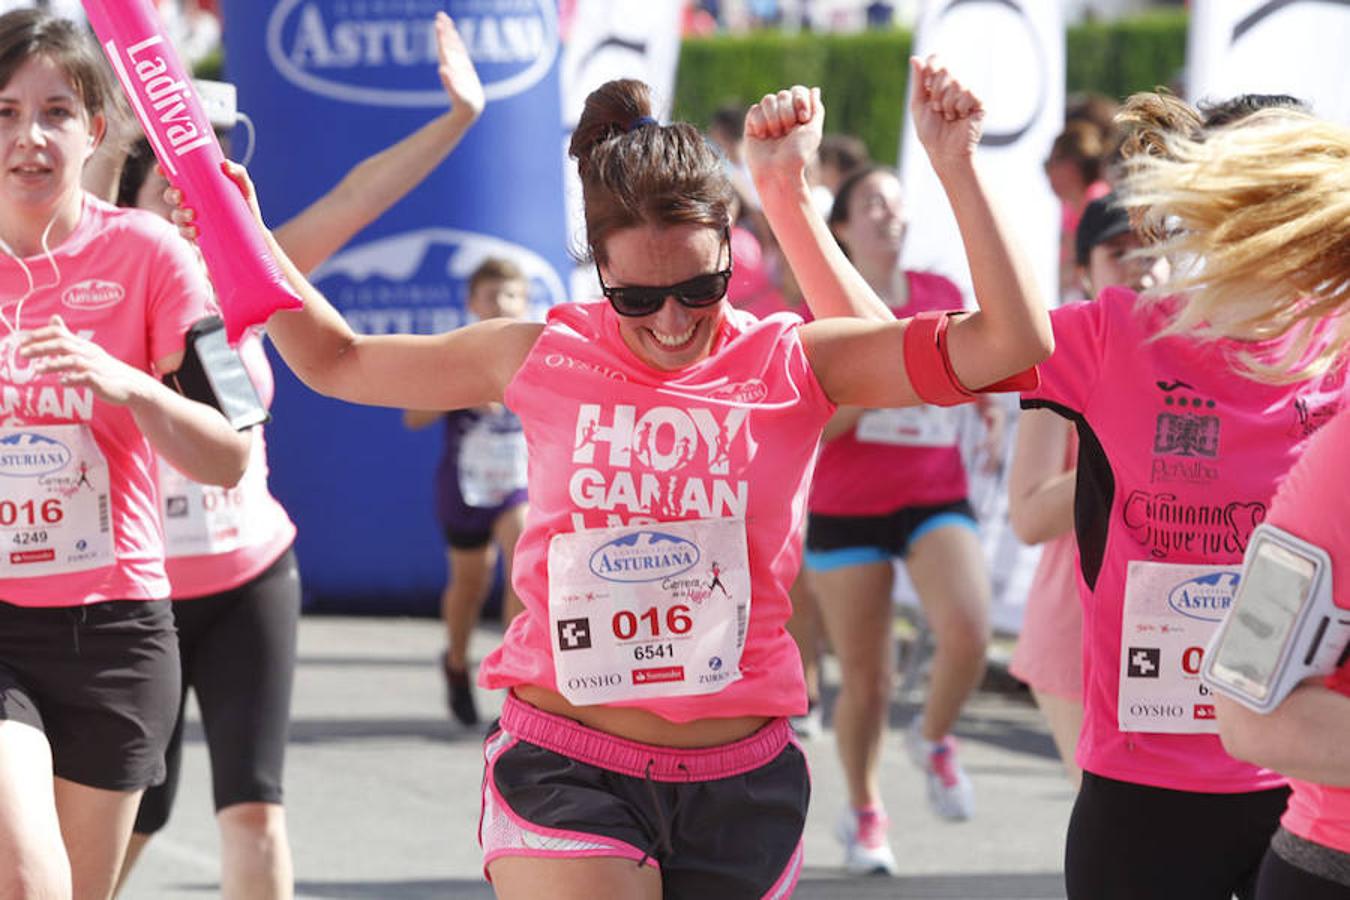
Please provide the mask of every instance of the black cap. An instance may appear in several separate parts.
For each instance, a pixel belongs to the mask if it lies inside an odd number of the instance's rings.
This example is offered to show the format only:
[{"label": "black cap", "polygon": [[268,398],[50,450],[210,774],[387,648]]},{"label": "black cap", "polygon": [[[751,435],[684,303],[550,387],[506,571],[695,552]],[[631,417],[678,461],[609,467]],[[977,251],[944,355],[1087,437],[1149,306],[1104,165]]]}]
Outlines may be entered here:
[{"label": "black cap", "polygon": [[1116,195],[1112,193],[1094,200],[1088,204],[1079,222],[1075,236],[1076,261],[1079,266],[1086,267],[1092,248],[1113,238],[1130,231],[1130,223],[1126,210],[1118,205]]}]

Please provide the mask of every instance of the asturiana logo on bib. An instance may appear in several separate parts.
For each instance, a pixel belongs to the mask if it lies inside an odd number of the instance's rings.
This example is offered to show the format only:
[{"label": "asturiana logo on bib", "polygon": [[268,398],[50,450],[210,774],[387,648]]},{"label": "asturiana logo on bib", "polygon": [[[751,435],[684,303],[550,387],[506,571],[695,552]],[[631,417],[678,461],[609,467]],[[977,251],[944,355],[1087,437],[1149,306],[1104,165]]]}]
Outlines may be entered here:
[{"label": "asturiana logo on bib", "polygon": [[608,542],[592,553],[589,562],[591,572],[602,579],[618,582],[643,582],[658,581],[685,572],[697,565],[701,556],[700,550],[694,543],[674,535],[652,531],[641,531]]},{"label": "asturiana logo on bib", "polygon": [[1212,622],[1221,621],[1231,604],[1239,582],[1239,575],[1234,572],[1215,572],[1186,580],[1172,589],[1168,596],[1168,605],[1177,612],[1190,618]]},{"label": "asturiana logo on bib", "polygon": [[[267,53],[280,75],[304,90],[339,101],[389,107],[444,107],[446,95],[431,75],[438,63],[437,40],[432,17],[444,4],[417,0],[396,4],[368,3],[326,3],[315,0],[280,0],[267,24]],[[482,79],[487,101],[497,101],[525,92],[546,76],[558,55],[559,41],[556,0],[452,0],[447,7]]]},{"label": "asturiana logo on bib", "polygon": [[62,442],[39,434],[28,432],[21,432],[0,438],[0,476],[32,478],[60,471],[70,463],[72,456],[70,449]]},{"label": "asturiana logo on bib", "polygon": [[91,279],[74,284],[62,294],[61,301],[65,306],[80,310],[97,310],[113,306],[125,298],[125,291],[122,285],[112,282],[95,279]]}]

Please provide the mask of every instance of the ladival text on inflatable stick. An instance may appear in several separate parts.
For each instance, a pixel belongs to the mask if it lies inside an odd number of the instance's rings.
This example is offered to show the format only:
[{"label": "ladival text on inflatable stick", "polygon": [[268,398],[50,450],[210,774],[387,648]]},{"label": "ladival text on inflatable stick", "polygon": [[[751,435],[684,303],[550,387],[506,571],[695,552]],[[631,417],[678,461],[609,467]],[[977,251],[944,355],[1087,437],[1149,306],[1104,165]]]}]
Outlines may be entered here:
[{"label": "ladival text on inflatable stick", "polygon": [[235,344],[250,326],[263,324],[275,310],[300,308],[301,301],[290,288],[266,246],[258,226],[237,187],[222,173],[223,153],[193,85],[149,0],[83,0],[85,11],[168,180],[190,198],[198,215],[199,243],[217,293],[230,344]]}]

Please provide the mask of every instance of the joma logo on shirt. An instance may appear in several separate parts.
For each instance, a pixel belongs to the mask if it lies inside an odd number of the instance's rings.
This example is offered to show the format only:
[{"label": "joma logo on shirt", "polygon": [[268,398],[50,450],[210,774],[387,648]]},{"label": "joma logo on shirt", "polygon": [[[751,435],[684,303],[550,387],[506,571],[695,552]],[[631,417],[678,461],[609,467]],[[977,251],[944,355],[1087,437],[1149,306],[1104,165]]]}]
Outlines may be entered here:
[{"label": "joma logo on shirt", "polygon": [[74,284],[61,295],[61,302],[66,306],[74,309],[91,311],[111,307],[125,298],[125,290],[121,284],[95,279],[91,279]]}]

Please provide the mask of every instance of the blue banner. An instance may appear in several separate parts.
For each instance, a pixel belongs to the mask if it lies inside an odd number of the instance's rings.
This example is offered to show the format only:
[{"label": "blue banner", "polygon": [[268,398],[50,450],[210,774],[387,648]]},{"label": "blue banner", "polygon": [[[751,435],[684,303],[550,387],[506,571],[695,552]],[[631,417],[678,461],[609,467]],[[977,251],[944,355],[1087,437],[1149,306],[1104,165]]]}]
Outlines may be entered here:
[{"label": "blue banner", "polygon": [[[468,274],[487,256],[507,256],[523,268],[531,281],[531,303],[539,310],[565,299],[561,272],[569,271],[562,182],[557,0],[230,0],[225,9],[226,76],[238,86],[240,107],[257,127],[257,149],[250,166],[269,226],[284,222],[333,187],[354,164],[396,142],[448,109],[438,76],[433,14],[443,9],[452,16],[472,55],[489,100],[485,112],[451,156],[426,181],[313,273],[312,279],[357,331],[438,333],[464,324]],[[426,603],[442,588],[445,550],[433,516],[432,477],[441,435],[407,433],[396,411],[355,407],[316,396],[303,387],[274,355],[278,388],[268,435],[272,490],[299,526],[298,551],[308,599],[326,608],[384,603],[405,610],[411,597]]]}]

